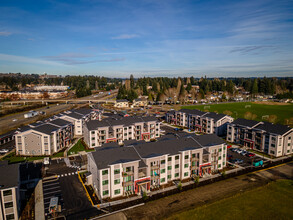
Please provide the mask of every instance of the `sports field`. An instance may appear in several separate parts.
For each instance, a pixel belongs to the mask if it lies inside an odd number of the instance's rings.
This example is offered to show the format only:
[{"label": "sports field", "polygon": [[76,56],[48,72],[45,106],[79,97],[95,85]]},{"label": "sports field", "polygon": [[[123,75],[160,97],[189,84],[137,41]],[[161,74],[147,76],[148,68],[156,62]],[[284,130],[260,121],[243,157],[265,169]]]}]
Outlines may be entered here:
[{"label": "sports field", "polygon": [[232,116],[234,118],[243,118],[260,121],[268,121],[274,123],[284,124],[288,125],[293,126],[293,104],[284,104],[282,105],[278,103],[274,104],[261,104],[249,102],[240,102],[236,103],[212,104],[200,105],[186,106],[182,106],[182,108],[189,109],[198,109],[203,111],[207,111],[227,114]]},{"label": "sports field", "polygon": [[293,219],[293,211],[292,207],[293,201],[293,180],[279,180],[276,182],[272,182],[265,186],[247,192],[241,193],[227,199],[224,199],[214,203],[194,209],[180,213],[174,215],[167,219],[171,220],[178,219],[182,220],[193,219],[261,219]]}]

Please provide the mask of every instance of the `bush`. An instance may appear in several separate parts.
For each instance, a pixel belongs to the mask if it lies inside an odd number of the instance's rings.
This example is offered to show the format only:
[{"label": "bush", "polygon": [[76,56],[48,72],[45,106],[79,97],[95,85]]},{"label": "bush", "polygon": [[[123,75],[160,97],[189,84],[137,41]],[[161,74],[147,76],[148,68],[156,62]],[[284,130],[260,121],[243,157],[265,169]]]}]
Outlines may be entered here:
[{"label": "bush", "polygon": [[177,187],[181,192],[182,188],[182,183],[180,181],[179,184],[178,183]]},{"label": "bush", "polygon": [[142,197],[143,201],[147,201],[148,200],[148,196],[146,192],[143,192],[143,196]]},{"label": "bush", "polygon": [[199,184],[199,176],[197,176],[194,180],[195,185],[198,186]]}]

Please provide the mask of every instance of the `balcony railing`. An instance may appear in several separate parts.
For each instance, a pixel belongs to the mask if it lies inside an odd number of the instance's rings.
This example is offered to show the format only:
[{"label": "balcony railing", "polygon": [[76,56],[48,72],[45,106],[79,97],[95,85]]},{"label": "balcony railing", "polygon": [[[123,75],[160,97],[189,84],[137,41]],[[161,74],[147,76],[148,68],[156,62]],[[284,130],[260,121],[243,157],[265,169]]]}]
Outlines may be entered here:
[{"label": "balcony railing", "polygon": [[151,168],[152,170],[157,169],[159,169],[159,165],[155,165],[151,166]]},{"label": "balcony railing", "polygon": [[198,161],[200,159],[196,157],[191,157],[191,161]]},{"label": "balcony railing", "polygon": [[122,175],[125,176],[129,176],[134,175],[134,172],[132,171],[126,171],[122,172]]},{"label": "balcony railing", "polygon": [[128,181],[126,182],[122,182],[122,186],[125,187],[134,185],[134,182],[132,181]]}]

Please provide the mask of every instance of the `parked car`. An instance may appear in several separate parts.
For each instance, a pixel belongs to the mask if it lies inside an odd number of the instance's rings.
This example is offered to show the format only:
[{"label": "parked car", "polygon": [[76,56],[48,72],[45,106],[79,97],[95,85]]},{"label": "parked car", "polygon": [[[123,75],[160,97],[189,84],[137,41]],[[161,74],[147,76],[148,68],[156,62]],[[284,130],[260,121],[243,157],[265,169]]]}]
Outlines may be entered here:
[{"label": "parked car", "polygon": [[243,151],[241,149],[237,149],[235,152],[239,154]]},{"label": "parked car", "polygon": [[247,152],[246,156],[249,157],[254,157],[256,155],[253,153]]},{"label": "parked car", "polygon": [[241,151],[243,152],[239,153],[243,156],[245,156],[248,152],[244,150]]},{"label": "parked car", "polygon": [[237,157],[237,160],[236,158],[234,163],[239,164],[243,163],[243,160],[242,159],[238,159]]},{"label": "parked car", "polygon": [[14,119],[11,121],[15,122],[19,119]]},{"label": "parked car", "polygon": [[183,131],[183,129],[181,128],[176,128],[173,130],[178,131]]},{"label": "parked car", "polygon": [[237,148],[231,148],[229,149],[233,152],[236,152]]},{"label": "parked car", "polygon": [[228,145],[227,148],[228,149],[232,149],[232,145]]},{"label": "parked car", "polygon": [[0,153],[6,153],[10,150],[6,149],[2,149],[1,151],[0,149]]}]

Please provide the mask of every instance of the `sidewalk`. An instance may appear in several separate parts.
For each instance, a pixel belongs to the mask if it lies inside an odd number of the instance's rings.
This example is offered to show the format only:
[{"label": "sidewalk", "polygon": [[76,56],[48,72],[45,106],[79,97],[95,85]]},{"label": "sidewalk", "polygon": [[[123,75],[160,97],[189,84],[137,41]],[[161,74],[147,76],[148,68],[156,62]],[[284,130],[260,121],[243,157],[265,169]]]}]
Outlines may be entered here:
[{"label": "sidewalk", "polygon": [[67,153],[80,139],[81,138],[77,138],[71,145],[71,146],[67,148],[64,152],[64,158],[67,158]]}]

